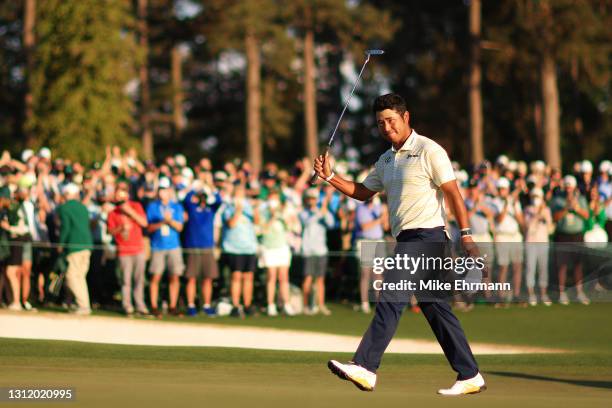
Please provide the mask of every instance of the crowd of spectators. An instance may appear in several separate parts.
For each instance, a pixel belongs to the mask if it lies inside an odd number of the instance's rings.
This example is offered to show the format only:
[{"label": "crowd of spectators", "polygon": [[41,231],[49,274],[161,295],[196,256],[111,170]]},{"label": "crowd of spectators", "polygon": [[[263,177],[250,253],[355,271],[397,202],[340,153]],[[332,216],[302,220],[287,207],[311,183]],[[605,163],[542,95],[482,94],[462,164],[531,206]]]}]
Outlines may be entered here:
[{"label": "crowd of spectators", "polygon": [[[353,260],[363,242],[390,240],[388,213],[384,196],[376,196],[364,204],[345,197],[323,182],[310,187],[311,162],[306,158],[285,169],[268,162],[260,172],[254,172],[248,162],[235,160],[214,169],[207,157],[190,166],[183,155],[169,156],[159,163],[140,160],[134,150],[123,152],[117,147],[107,148],[105,161],[88,166],[65,158],[53,157],[51,149],[25,150],[16,158],[5,151],[0,158],[0,302],[12,311],[36,310],[31,303],[42,305],[52,301],[85,316],[93,307],[109,307],[120,304],[124,313],[160,317],[165,313],[175,316],[226,313],[240,318],[263,312],[269,315],[331,314],[326,305],[326,286],[338,298],[359,299],[358,310],[370,313],[369,291],[372,271]],[[567,271],[571,270],[576,300],[586,305],[590,302],[584,282],[585,257],[570,251],[551,256],[548,243],[608,242],[612,234],[612,163],[603,160],[595,171],[591,161],[577,162],[567,176],[538,160],[529,164],[500,156],[494,163],[484,162],[467,172],[454,162],[456,176],[465,200],[475,241],[494,246],[495,259],[489,259],[495,281],[505,282],[512,275],[513,290],[504,294],[482,293],[498,305],[506,305],[513,301],[551,305],[551,296],[561,304],[569,304]],[[361,181],[369,171],[338,162],[335,170]],[[455,240],[458,232],[450,213],[448,229]],[[605,286],[595,278],[592,290],[606,290]],[[292,280],[302,286],[298,296],[292,289]]]}]

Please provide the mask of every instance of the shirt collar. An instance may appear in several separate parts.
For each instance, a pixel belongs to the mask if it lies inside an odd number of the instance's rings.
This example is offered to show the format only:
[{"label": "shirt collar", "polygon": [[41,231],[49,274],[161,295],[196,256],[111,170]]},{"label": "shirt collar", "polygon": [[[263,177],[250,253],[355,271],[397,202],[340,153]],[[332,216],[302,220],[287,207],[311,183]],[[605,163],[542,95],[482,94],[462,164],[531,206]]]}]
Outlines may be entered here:
[{"label": "shirt collar", "polygon": [[[399,150],[399,151],[408,151],[413,150],[414,146],[416,142],[416,139],[418,135],[414,129],[413,128],[411,133],[402,146]],[[393,145],[390,149],[394,152],[397,152],[398,150],[396,150]]]}]

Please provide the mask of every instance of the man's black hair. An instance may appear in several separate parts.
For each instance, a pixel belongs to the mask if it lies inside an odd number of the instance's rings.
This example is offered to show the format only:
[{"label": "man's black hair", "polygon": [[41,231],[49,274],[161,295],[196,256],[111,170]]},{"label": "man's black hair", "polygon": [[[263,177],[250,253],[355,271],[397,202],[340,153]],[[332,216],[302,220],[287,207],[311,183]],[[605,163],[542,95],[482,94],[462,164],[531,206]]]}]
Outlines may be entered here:
[{"label": "man's black hair", "polygon": [[382,95],[376,98],[373,104],[373,113],[375,114],[382,111],[386,109],[391,109],[402,115],[407,111],[407,106],[405,100],[398,94],[391,93],[389,94]]}]

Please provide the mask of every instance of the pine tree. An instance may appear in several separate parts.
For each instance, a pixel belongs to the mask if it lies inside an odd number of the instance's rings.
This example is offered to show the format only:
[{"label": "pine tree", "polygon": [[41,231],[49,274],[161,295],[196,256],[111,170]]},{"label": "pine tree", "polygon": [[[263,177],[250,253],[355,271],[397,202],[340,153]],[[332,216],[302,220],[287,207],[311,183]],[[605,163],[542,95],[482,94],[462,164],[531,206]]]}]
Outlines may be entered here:
[{"label": "pine tree", "polygon": [[[610,18],[608,5],[597,0],[574,1],[570,0],[529,0],[513,1],[507,0],[495,5],[487,29],[490,38],[502,44],[503,52],[491,54],[491,63],[488,75],[497,78],[498,85],[507,85],[506,93],[517,110],[517,133],[530,128],[523,118],[529,118],[537,130],[541,129],[542,152],[545,159],[552,167],[561,167],[562,157],[578,159],[585,153],[586,139],[605,131],[605,127],[586,134],[581,124],[583,112],[573,106],[581,102],[597,111],[595,95],[604,91],[609,84],[609,29],[606,25]],[[528,130],[523,139],[530,144],[534,133]],[[601,121],[610,116],[604,112],[595,122]],[[600,143],[597,156],[606,148]]]},{"label": "pine tree", "polygon": [[33,98],[33,115],[26,125],[36,139],[36,146],[47,145],[58,154],[78,160],[91,161],[103,155],[105,145],[115,144],[126,146],[136,144],[131,131],[133,107],[126,89],[127,84],[135,75],[134,67],[138,56],[133,36],[133,16],[129,0],[109,0],[102,2],[95,0],[68,1],[60,0],[46,0],[38,2],[36,32],[37,44],[33,55],[34,67],[29,80]]},{"label": "pine tree", "polygon": [[204,31],[209,35],[211,48],[217,51],[238,50],[244,53],[246,60],[246,78],[245,82],[246,96],[246,119],[247,157],[255,171],[260,170],[263,162],[262,133],[262,53],[265,44],[268,48],[275,48],[275,41],[269,41],[275,37],[283,35],[283,29],[279,24],[279,18],[277,3],[272,0],[252,0],[248,1],[232,0],[210,0],[205,5]]},{"label": "pine tree", "polygon": [[317,80],[315,53],[316,42],[324,42],[341,46],[345,50],[359,56],[374,42],[378,43],[390,40],[398,26],[391,18],[390,14],[363,2],[351,4],[345,0],[281,0],[280,2],[284,17],[297,34],[302,51],[304,119],[305,139],[305,154],[309,157],[313,157],[318,154],[317,97]]}]

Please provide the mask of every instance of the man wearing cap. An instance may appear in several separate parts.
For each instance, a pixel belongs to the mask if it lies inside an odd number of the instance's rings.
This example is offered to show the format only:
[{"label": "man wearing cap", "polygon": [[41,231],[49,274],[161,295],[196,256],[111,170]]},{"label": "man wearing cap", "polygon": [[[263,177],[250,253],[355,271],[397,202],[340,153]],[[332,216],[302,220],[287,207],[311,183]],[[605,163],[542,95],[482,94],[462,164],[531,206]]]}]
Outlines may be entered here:
[{"label": "man wearing cap", "polygon": [[68,287],[74,294],[78,308],[76,314],[87,315],[91,313],[89,294],[86,278],[89,268],[92,242],[93,242],[90,226],[89,214],[87,208],[80,202],[80,191],[77,185],[68,182],[63,189],[64,203],[57,208],[57,213],[61,224],[59,241],[60,245],[59,250],[66,254],[68,265],[65,277]]},{"label": "man wearing cap", "polygon": [[508,179],[501,177],[496,184],[499,196],[494,199],[493,203],[495,211],[494,238],[497,258],[496,257],[499,268],[499,282],[504,283],[506,280],[507,272],[510,264],[512,264],[513,276],[513,293],[507,293],[504,300],[509,303],[513,297],[518,298],[520,294],[522,272],[523,250],[522,242],[523,238],[520,231],[524,221],[523,219],[522,208],[517,196],[518,191],[516,189],[511,195],[510,190],[510,183]]},{"label": "man wearing cap", "polygon": [[169,311],[171,315],[180,315],[177,309],[177,305],[180,287],[180,277],[184,271],[184,265],[180,242],[180,234],[183,229],[184,215],[182,206],[178,203],[171,200],[172,194],[170,180],[162,178],[159,182],[158,200],[152,202],[148,205],[146,213],[151,242],[151,261],[149,267],[149,271],[152,275],[150,286],[151,313],[158,318],[162,316],[158,306],[159,284],[163,273],[167,268],[169,272]]},{"label": "man wearing cap", "polygon": [[[327,230],[333,227],[334,220],[329,208],[330,194],[326,194],[319,209],[318,204],[320,196],[319,188],[311,188],[305,191],[304,208],[298,215],[302,228],[301,253],[304,260],[304,267],[303,271],[304,277],[302,285],[303,293],[304,313],[310,315],[320,312],[325,315],[331,314],[325,303],[325,278],[328,262]],[[317,298],[311,308],[310,299],[313,283],[317,291]]]},{"label": "man wearing cap", "polygon": [[195,303],[197,279],[201,279],[202,299],[202,311],[208,316],[213,317],[217,314],[211,305],[213,280],[219,277],[218,266],[213,252],[214,246],[214,221],[215,215],[222,203],[220,195],[209,186],[199,181],[193,184],[191,191],[186,194],[183,204],[188,216],[185,224],[184,241],[184,249],[188,252],[186,272],[187,282],[186,291],[188,306],[188,316],[194,316],[198,313]]},{"label": "man wearing cap", "polygon": [[554,198],[551,203],[551,208],[556,226],[554,241],[556,242],[558,269],[559,293],[559,302],[564,305],[569,305],[569,298],[565,290],[568,267],[573,266],[578,301],[584,304],[591,303],[583,291],[582,281],[583,275],[580,246],[573,244],[583,242],[583,233],[585,225],[585,220],[589,218],[588,204],[584,196],[578,191],[576,178],[570,174],[563,178],[563,195]]},{"label": "man wearing cap", "polygon": [[122,181],[117,184],[114,198],[115,208],[109,213],[107,223],[108,231],[114,238],[118,252],[118,259],[122,274],[122,305],[126,315],[131,316],[134,312],[134,305],[132,301],[132,295],[138,314],[148,315],[148,311],[144,299],[145,269],[146,262],[145,257],[143,235],[143,228],[147,228],[148,224],[145,212],[140,203],[130,200],[128,182]]},{"label": "man wearing cap", "polygon": [[583,196],[588,197],[591,189],[595,186],[596,182],[593,176],[593,164],[588,160],[583,160],[580,164],[580,176],[578,180],[578,189]]},{"label": "man wearing cap", "polygon": [[[468,213],[469,224],[472,231],[472,238],[487,255],[485,261],[488,269],[490,270],[494,260],[493,241],[491,233],[493,229],[495,212],[491,201],[485,194],[477,180],[471,179],[468,185],[465,201],[465,205]],[[486,290],[484,294],[487,299],[491,299],[492,295],[490,291]],[[490,282],[490,275],[484,277],[484,282]]]},{"label": "man wearing cap", "polygon": [[[405,101],[398,94],[388,94],[376,98],[373,108],[380,135],[393,146],[380,156],[373,170],[361,184],[349,181],[332,171],[327,155],[316,158],[314,167],[319,176],[343,193],[358,200],[364,201],[383,190],[387,193],[392,231],[398,242],[425,243],[427,248],[435,248],[438,256],[443,256],[443,246],[448,240],[445,230],[444,199],[452,210],[461,230],[461,242],[471,254],[475,252],[466,209],[457,185],[451,163],[445,150],[432,140],[420,135],[410,127],[409,116]],[[457,381],[450,389],[441,389],[437,392],[444,395],[462,395],[482,392],[486,387],[460,323],[446,301],[419,301],[422,312],[435,334],[453,370],[457,372]],[[407,298],[399,302],[382,300],[377,303],[374,317],[352,360],[345,364],[330,359],[328,366],[333,373],[354,383],[360,390],[373,391],[376,383],[376,373],[383,354],[395,332],[402,312],[407,303]],[[386,294],[382,291],[381,298]]]}]

